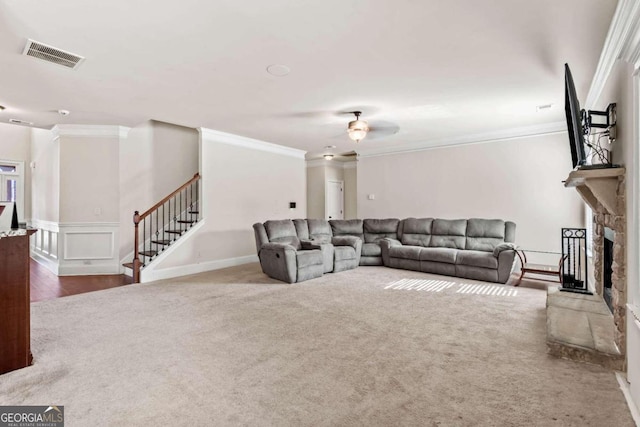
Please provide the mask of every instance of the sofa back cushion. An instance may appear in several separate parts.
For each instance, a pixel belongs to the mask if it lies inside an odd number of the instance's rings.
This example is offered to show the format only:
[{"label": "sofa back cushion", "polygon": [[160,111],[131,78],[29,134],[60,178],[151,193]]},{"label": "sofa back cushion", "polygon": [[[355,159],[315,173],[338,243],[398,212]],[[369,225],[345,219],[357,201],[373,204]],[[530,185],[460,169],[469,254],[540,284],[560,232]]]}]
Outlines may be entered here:
[{"label": "sofa back cushion", "polygon": [[309,234],[309,238],[317,242],[322,243],[331,243],[332,236],[332,230],[330,225],[328,221],[323,219],[307,219],[308,224]]},{"label": "sofa back cushion", "polygon": [[427,247],[430,245],[433,222],[433,218],[406,218],[402,222],[401,242],[405,245],[420,246]]},{"label": "sofa back cushion", "polygon": [[292,220],[286,219],[288,220],[269,220],[264,223],[265,228],[270,243],[281,243],[288,244],[297,249],[301,248],[300,240],[297,236],[296,229]]},{"label": "sofa back cushion", "polygon": [[474,218],[468,220],[467,229],[466,249],[481,251],[492,252],[497,245],[505,242],[505,221],[497,219],[480,219]]},{"label": "sofa back cushion", "polygon": [[363,240],[363,220],[359,219],[352,219],[350,220],[330,220],[329,222],[332,230],[333,236],[341,236],[346,235],[358,237]]},{"label": "sofa back cushion", "polygon": [[432,227],[432,234],[429,246],[432,247],[441,247],[457,249],[465,249],[466,245],[466,236],[467,220],[463,219],[456,220],[434,219]]},{"label": "sofa back cushion", "polygon": [[364,243],[374,243],[384,238],[388,238],[397,239],[398,237],[397,230],[398,232],[399,219],[364,219],[363,223],[364,239]]},{"label": "sofa back cushion", "polygon": [[308,224],[306,219],[294,219],[293,221],[296,232],[298,238],[302,240],[306,240],[310,239],[309,234]]},{"label": "sofa back cushion", "polygon": [[510,221],[506,221],[505,224],[505,242],[511,243],[515,243],[516,224],[515,223]]}]

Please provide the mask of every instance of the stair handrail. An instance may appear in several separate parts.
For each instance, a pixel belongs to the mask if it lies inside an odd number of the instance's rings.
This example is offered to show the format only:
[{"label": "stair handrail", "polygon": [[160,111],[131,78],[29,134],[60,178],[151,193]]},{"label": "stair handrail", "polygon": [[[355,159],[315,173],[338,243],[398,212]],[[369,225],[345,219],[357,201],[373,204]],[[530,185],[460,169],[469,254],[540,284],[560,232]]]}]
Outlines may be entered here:
[{"label": "stair handrail", "polygon": [[148,216],[154,212],[182,191],[200,179],[200,174],[196,173],[191,179],[150,208],[141,214],[137,211],[135,211],[133,216],[134,228],[134,257],[132,265],[133,275],[133,283],[139,283],[141,264],[138,253],[139,243],[139,223]]},{"label": "stair handrail", "polygon": [[[200,174],[196,173],[192,178],[180,187],[167,196],[143,213],[139,215],[138,222],[145,218],[181,191],[196,181],[200,179]],[[134,223],[137,224],[135,221],[135,213],[134,216]]]}]

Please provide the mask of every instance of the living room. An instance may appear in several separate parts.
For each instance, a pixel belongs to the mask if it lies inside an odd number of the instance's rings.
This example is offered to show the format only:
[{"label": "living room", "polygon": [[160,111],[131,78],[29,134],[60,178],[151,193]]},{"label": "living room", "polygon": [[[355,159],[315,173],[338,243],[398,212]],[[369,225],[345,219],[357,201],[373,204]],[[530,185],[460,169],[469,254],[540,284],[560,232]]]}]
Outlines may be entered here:
[{"label": "living room", "polygon": [[[33,256],[59,274],[115,274],[133,257],[133,212],[145,210],[200,172],[201,219],[190,231],[142,271],[143,282],[176,278],[152,307],[143,304],[151,285],[134,285],[130,294],[111,294],[120,303],[157,321],[160,307],[174,320],[173,298],[192,305],[199,314],[197,299],[187,291],[204,291],[202,304],[241,289],[284,310],[281,314],[248,303],[265,328],[223,343],[246,359],[237,366],[225,359],[226,374],[208,371],[199,386],[211,388],[228,406],[214,408],[220,424],[319,424],[324,414],[329,424],[402,423],[403,418],[387,418],[358,400],[356,414],[330,397],[331,384],[320,377],[322,361],[304,352],[305,347],[288,347],[286,356],[277,352],[277,341],[288,332],[267,327],[271,315],[289,325],[292,318],[311,331],[341,329],[338,319],[374,322],[352,334],[370,333],[383,349],[395,342],[389,329],[381,336],[368,329],[387,319],[395,326],[411,320],[392,318],[394,310],[432,310],[444,319],[446,307],[470,311],[487,300],[457,300],[426,294],[413,302],[401,293],[367,295],[367,285],[385,287],[404,273],[379,266],[323,276],[318,282],[284,286],[260,273],[251,224],[268,220],[322,217],[323,192],[309,189],[316,176],[340,169],[345,183],[345,218],[501,218],[517,223],[516,244],[523,249],[560,252],[560,228],[586,226],[586,206],[577,191],[563,185],[573,167],[564,119],[563,64],[570,63],[583,108],[604,110],[611,101],[618,104],[617,140],[610,146],[614,162],[625,167],[627,194],[627,344],[626,401],[613,373],[568,361],[561,375],[592,375],[608,383],[606,393],[619,394],[617,402],[639,403],[637,360],[640,332],[634,322],[633,307],[640,303],[638,280],[638,238],[637,63],[634,56],[637,1],[545,2],[545,6],[503,1],[482,10],[467,0],[441,4],[332,2],[322,5],[276,2],[265,12],[259,5],[161,6],[136,30],[142,11],[104,7],[102,18],[77,1],[49,13],[61,19],[64,12],[87,19],[85,41],[29,2],[2,2],[3,67],[9,70],[0,100],[0,159],[24,163],[24,205],[18,216],[39,230]],[[107,297],[90,296],[84,309],[77,296],[33,307],[35,365],[12,385],[0,386],[0,404],[67,404],[69,413],[81,412],[77,420],[94,421],[99,405],[88,397],[56,402],[35,402],[28,395],[60,399],[72,396],[71,388],[90,380],[91,369],[73,357],[76,374],[47,378],[63,388],[36,387],[39,346],[49,323],[71,309],[114,348],[136,350],[125,360],[132,365],[114,376],[120,381],[141,366],[131,359],[147,357],[140,346],[167,345],[159,336],[126,335],[121,344],[95,323],[118,314],[151,333],[136,317],[113,311],[90,312],[108,302]],[[176,380],[182,393],[200,393],[187,387],[185,367],[171,364],[184,379],[174,378],[167,363],[184,357],[200,367],[200,358],[224,358],[209,346],[200,354],[186,355],[174,348],[148,363],[164,378],[113,384],[123,390],[109,402],[130,416],[134,408],[126,402],[145,381],[160,395],[156,403],[148,395],[141,406],[167,416],[169,385]],[[507,346],[527,331],[516,316],[542,330],[539,288],[523,286],[518,295],[536,302],[494,301],[486,307],[509,310],[479,329],[464,322],[468,329]],[[492,424],[490,413],[462,404],[464,384],[444,386],[447,376],[435,380],[452,400],[443,402],[431,393],[400,411],[448,424]],[[88,56],[76,71],[20,55],[28,37]],[[414,357],[433,357],[434,366],[445,369],[445,352],[462,364],[475,362],[458,354],[446,333],[428,329],[435,345],[427,354],[409,346]],[[310,363],[304,389],[275,387],[283,378],[273,373],[294,354]],[[132,61],[130,69],[92,61],[126,40],[151,45],[147,58],[139,47],[119,54]],[[330,380],[368,360],[345,350],[332,355],[323,351]],[[420,363],[398,376],[380,367],[381,388],[395,403],[408,373],[427,375]],[[311,311],[314,299],[336,320],[317,324],[288,309],[299,304]],[[358,144],[347,137],[347,126],[357,108],[372,129]],[[375,383],[348,382],[335,395],[345,397],[352,385],[363,399],[379,397]],[[264,369],[241,348],[252,333],[264,347]],[[498,399],[490,390],[515,377],[507,372],[492,385],[480,386],[486,377],[471,379],[476,393]],[[251,317],[236,318],[228,311],[232,305],[216,308],[229,317],[220,321],[241,335]],[[527,417],[544,420],[522,408],[514,418],[492,406],[504,424],[525,425]],[[251,382],[264,380],[294,403],[288,406],[267,390],[256,391]],[[242,384],[249,398],[257,401],[244,417],[232,401],[233,396],[246,405]],[[381,314],[376,320],[351,300],[360,296]],[[339,406],[334,412],[303,404],[299,397]],[[197,49],[181,49],[175,40],[196,43],[212,58],[203,59]],[[195,20],[189,25],[163,26],[167,33],[159,36],[160,25],[184,17]],[[157,59],[166,42],[176,57],[166,64]],[[460,420],[424,408],[433,405],[462,414]],[[181,325],[167,334],[188,347],[195,344],[180,335]],[[577,424],[578,405],[557,423]],[[542,391],[526,404],[544,411]],[[544,379],[560,372],[540,366],[537,374]],[[283,302],[263,291],[292,292]],[[222,46],[200,40],[203,35],[220,37]],[[102,368],[117,365],[93,353]],[[133,418],[131,424],[152,422],[153,416]],[[116,26],[122,30],[116,38],[103,35]],[[348,343],[349,330],[338,340],[325,343]],[[213,378],[236,394],[225,395]],[[305,366],[296,364],[291,372],[301,376]],[[343,317],[347,308],[364,317]],[[476,369],[493,369],[487,358]],[[384,351],[377,363],[396,357]],[[271,75],[264,68],[284,63]],[[547,389],[562,394],[567,384]],[[11,118],[35,124],[7,124]],[[470,335],[462,333],[460,351]],[[60,348],[48,354],[66,357]],[[549,409],[556,418],[564,408]],[[89,234],[110,239],[87,240]],[[61,329],[74,326],[59,319]],[[205,291],[207,281],[219,287]],[[324,288],[337,298],[318,293]],[[313,395],[312,383],[323,392]],[[421,274],[403,272],[418,280]],[[406,424],[419,423],[409,415]],[[324,342],[307,343],[313,349]],[[352,286],[354,295],[341,288]]]}]

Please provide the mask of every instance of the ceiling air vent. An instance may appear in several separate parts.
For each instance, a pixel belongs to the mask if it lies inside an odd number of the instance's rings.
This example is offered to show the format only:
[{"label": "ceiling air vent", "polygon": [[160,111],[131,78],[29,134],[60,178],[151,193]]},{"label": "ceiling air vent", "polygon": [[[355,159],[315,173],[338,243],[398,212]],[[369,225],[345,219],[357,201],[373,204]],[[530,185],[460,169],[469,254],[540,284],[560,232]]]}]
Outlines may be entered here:
[{"label": "ceiling air vent", "polygon": [[78,67],[86,58],[39,42],[29,39],[23,53],[24,55],[34,57],[42,60],[74,69]]}]

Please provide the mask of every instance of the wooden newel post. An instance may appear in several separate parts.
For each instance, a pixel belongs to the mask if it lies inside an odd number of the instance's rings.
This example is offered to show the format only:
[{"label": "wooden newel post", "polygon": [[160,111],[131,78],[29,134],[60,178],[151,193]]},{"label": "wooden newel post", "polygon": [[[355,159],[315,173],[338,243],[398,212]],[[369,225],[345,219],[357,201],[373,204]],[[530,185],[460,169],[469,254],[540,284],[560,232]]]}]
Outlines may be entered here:
[{"label": "wooden newel post", "polygon": [[134,248],[133,271],[133,283],[139,283],[140,279],[140,263],[138,251],[139,243],[139,234],[138,227],[140,220],[140,216],[138,211],[135,211],[133,216],[134,226]]}]

